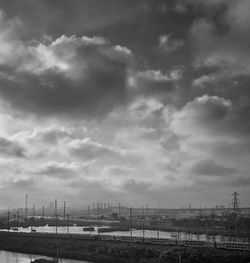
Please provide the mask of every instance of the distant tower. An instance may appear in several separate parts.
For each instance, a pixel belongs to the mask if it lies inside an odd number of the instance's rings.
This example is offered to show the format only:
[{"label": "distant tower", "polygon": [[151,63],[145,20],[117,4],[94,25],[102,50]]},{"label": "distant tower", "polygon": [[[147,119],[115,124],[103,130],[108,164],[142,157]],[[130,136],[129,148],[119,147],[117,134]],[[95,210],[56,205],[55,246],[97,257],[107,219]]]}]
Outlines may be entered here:
[{"label": "distant tower", "polygon": [[233,201],[232,199],[233,206],[233,210],[234,214],[238,214],[239,206],[239,194],[236,192],[235,192],[231,195],[233,195]]},{"label": "distant tower", "polygon": [[239,203],[239,194],[236,192],[235,192],[231,195],[233,195],[233,201],[232,199],[233,207],[234,222],[235,236],[237,233],[237,221],[238,217]]}]

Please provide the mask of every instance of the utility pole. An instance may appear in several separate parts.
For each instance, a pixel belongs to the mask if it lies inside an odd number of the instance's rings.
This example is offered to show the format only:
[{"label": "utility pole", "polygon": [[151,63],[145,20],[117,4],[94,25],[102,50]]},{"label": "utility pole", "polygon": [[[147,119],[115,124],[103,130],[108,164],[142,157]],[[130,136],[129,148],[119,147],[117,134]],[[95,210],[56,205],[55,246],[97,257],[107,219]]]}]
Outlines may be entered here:
[{"label": "utility pole", "polygon": [[8,210],[8,233],[10,229],[10,207]]},{"label": "utility pole", "polygon": [[119,202],[118,209],[118,214],[120,220],[121,211],[121,207]]},{"label": "utility pole", "polygon": [[212,210],[212,224],[213,236],[213,240],[215,243],[215,215],[213,207]]},{"label": "utility pole", "polygon": [[33,227],[35,224],[35,206],[33,203],[33,207],[32,212],[33,218],[31,227],[31,231],[33,231]]},{"label": "utility pole", "polygon": [[97,210],[97,214],[99,214],[99,202],[97,202],[96,206]]},{"label": "utility pole", "polygon": [[130,234],[132,238],[132,208],[130,208]]},{"label": "utility pole", "polygon": [[19,221],[19,211],[16,212],[17,226],[17,231],[18,233]]},{"label": "utility pole", "polygon": [[44,219],[45,215],[45,207],[43,205],[42,210],[42,216]]},{"label": "utility pole", "polygon": [[88,204],[88,211],[87,209],[88,213],[87,212],[88,215],[88,220],[90,217],[90,206]]},{"label": "utility pole", "polygon": [[63,204],[63,218],[64,222],[66,218],[65,216],[66,216],[65,212],[66,214],[66,201],[64,201]]},{"label": "utility pole", "polygon": [[35,205],[33,203],[33,217],[35,217]]},{"label": "utility pole", "polygon": [[57,199],[55,199],[55,212],[54,210],[55,214],[55,218],[56,220],[55,219],[56,231],[56,235],[57,233],[57,226],[58,222],[57,221],[58,221],[57,208]]},{"label": "utility pole", "polygon": [[56,254],[56,262],[58,263],[59,261],[58,262],[59,258],[59,245],[57,232],[58,222],[58,218],[57,203],[57,199],[55,199],[55,215],[56,223],[55,221],[56,227],[56,243],[57,247]]},{"label": "utility pole", "polygon": [[69,233],[69,222],[70,216],[71,215],[67,214],[67,233]]},{"label": "utility pole", "polygon": [[235,192],[232,194],[233,198],[232,203],[233,205],[233,209],[234,223],[235,237],[237,234],[237,222],[239,210],[239,194],[236,192]]},{"label": "utility pole", "polygon": [[179,251],[178,256],[178,262],[181,263],[181,253]]},{"label": "utility pole", "polygon": [[145,228],[144,224],[145,224],[143,220],[143,243],[145,240]]},{"label": "utility pole", "polygon": [[28,213],[28,194],[26,194],[25,199],[25,219],[27,219]]}]

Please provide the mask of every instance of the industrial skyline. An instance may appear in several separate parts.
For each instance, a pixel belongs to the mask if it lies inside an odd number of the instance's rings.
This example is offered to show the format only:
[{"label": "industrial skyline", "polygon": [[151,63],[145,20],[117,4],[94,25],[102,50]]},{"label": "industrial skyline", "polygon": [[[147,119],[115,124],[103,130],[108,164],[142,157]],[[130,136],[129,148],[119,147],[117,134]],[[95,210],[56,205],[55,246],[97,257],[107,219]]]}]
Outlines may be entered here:
[{"label": "industrial skyline", "polygon": [[27,193],[25,196],[25,203],[24,207],[15,207],[2,209],[2,211],[21,211],[23,217],[33,216],[60,215],[65,220],[66,215],[70,213],[70,211],[82,211],[86,215],[91,211],[92,213],[97,214],[109,209],[108,213],[113,213],[109,211],[116,211],[118,215],[124,213],[129,213],[129,209],[134,209],[134,211],[139,211],[138,213],[146,215],[146,214],[159,213],[164,213],[164,211],[191,211],[206,210],[211,211],[215,210],[222,211],[227,211],[227,213],[238,213],[238,211],[246,211],[250,210],[250,207],[245,207],[240,205],[239,193],[235,192],[230,195],[234,198],[229,202],[227,206],[222,204],[218,202],[211,206],[206,206],[193,207],[190,203],[186,206],[172,208],[166,207],[153,207],[148,204],[142,204],[139,206],[135,206],[131,204],[114,203],[102,201],[93,202],[86,205],[78,206],[73,205],[70,207],[66,201],[61,201],[57,199],[52,200],[40,206],[35,204],[33,200],[29,200],[29,196]]}]

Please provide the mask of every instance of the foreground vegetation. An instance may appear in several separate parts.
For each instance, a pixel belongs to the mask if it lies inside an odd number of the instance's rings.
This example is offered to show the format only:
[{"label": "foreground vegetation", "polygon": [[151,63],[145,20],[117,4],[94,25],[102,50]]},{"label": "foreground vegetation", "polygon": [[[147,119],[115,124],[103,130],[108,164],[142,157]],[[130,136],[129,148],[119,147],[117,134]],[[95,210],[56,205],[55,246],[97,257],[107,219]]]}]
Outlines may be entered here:
[{"label": "foreground vegetation", "polygon": [[24,234],[8,233],[0,233],[0,250],[6,250],[25,253],[36,254],[40,254],[48,256],[55,257],[56,253],[57,241],[59,245],[60,257],[65,258],[77,259],[100,263],[172,263],[177,263],[181,257],[181,263],[243,263],[250,262],[250,256],[243,252],[226,251],[215,249],[201,248],[201,249],[181,247],[162,246],[154,245],[123,243],[105,241],[80,240],[75,237],[70,240],[64,240],[46,237],[28,236]]}]

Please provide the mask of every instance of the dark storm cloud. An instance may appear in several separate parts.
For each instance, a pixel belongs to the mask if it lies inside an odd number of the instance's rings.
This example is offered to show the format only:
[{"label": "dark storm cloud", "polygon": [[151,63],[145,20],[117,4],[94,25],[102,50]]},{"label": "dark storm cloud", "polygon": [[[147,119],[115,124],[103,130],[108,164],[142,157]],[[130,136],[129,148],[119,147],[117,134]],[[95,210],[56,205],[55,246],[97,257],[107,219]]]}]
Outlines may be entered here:
[{"label": "dark storm cloud", "polygon": [[19,145],[19,144],[15,142],[10,140],[3,137],[0,137],[0,154],[4,156],[15,157],[20,158],[25,157],[25,149]]},{"label": "dark storm cloud", "polygon": [[124,177],[128,176],[131,172],[131,169],[130,169],[126,167],[122,167],[113,165],[109,165],[104,168],[104,173],[108,174],[109,176],[113,176],[115,178],[120,177]]},{"label": "dark storm cloud", "polygon": [[140,194],[149,191],[149,190],[152,185],[151,183],[142,180],[128,179],[130,180],[126,180],[122,187],[123,189],[124,190],[125,190],[132,193],[136,192],[137,194],[140,193]]},{"label": "dark storm cloud", "polygon": [[219,164],[213,160],[200,160],[202,161],[198,161],[191,167],[190,172],[196,174],[196,175],[207,176],[229,176],[237,173],[237,170],[233,168],[226,167],[220,164]]},{"label": "dark storm cloud", "polygon": [[64,179],[68,179],[72,178],[75,174],[76,170],[76,168],[73,164],[57,163],[56,162],[54,163],[48,164],[47,166],[43,168],[36,172],[35,173],[39,175],[43,175],[54,178]]},{"label": "dark storm cloud", "polygon": [[85,140],[73,140],[69,142],[69,149],[70,153],[79,158],[82,159],[90,160],[98,158],[115,159],[120,157],[120,154],[118,150],[108,145],[104,145],[100,143],[93,141],[88,138],[83,139]]},{"label": "dark storm cloud", "polygon": [[94,160],[105,161],[105,163],[116,163],[114,162],[123,163],[135,163],[137,164],[141,162],[143,157],[141,153],[133,150],[129,150],[113,146],[113,145],[104,144],[94,141],[89,138],[84,138],[86,139],[80,140],[81,139],[69,140],[70,141],[65,140],[65,147],[67,147],[69,154],[74,156],[82,160]]},{"label": "dark storm cloud", "polygon": [[33,132],[29,135],[27,135],[27,140],[32,143],[36,143],[56,144],[61,140],[65,139],[66,138],[83,138],[86,134],[86,129],[83,127],[79,128],[71,127],[62,127],[58,128],[54,127],[47,127],[45,128],[35,128]]},{"label": "dark storm cloud", "polygon": [[25,27],[27,28],[26,35],[41,36],[45,34],[51,35],[55,38],[63,34],[73,35],[71,34],[85,34],[87,30],[91,30],[98,29],[131,19],[142,1],[138,1],[138,3],[134,3],[134,1],[128,0],[125,1],[121,0],[106,0],[105,2],[97,0],[73,0],[69,1],[65,0],[35,0],[37,1],[23,0],[22,2],[15,0],[1,0],[0,4],[0,8],[4,10],[11,17],[17,17],[23,21]]},{"label": "dark storm cloud", "polygon": [[[197,7],[201,14],[200,18],[195,21],[194,22],[191,28],[191,35],[192,43],[196,49],[194,53],[194,56],[196,60],[196,66],[200,67],[204,66],[217,68],[217,72],[220,72],[220,78],[225,78],[245,74],[249,74],[249,56],[247,55],[249,52],[249,43],[250,39],[247,33],[249,28],[250,21],[249,16],[249,10],[250,6],[249,1],[242,0],[238,1],[224,1],[190,1]],[[227,30],[219,30],[219,23],[216,23],[216,15],[207,16],[201,11],[201,7],[215,10],[220,7],[222,11],[218,18],[226,24],[227,24]],[[186,2],[191,2],[189,1],[183,1]]]},{"label": "dark storm cloud", "polygon": [[[187,103],[179,112],[175,113],[171,124],[175,130],[176,133],[184,134],[188,134],[192,136],[201,132],[204,134],[213,134],[216,136],[226,135],[229,136],[242,136],[236,142],[232,142],[233,146],[234,144],[244,146],[239,140],[247,140],[244,145],[248,145],[250,127],[249,122],[249,118],[250,108],[248,99],[247,99],[241,103],[225,99],[221,97],[215,96],[204,95],[196,98],[194,100]],[[237,149],[240,146],[236,146]]]},{"label": "dark storm cloud", "polygon": [[171,39],[171,35],[169,34],[167,35],[163,35],[159,37],[159,47],[165,51],[168,52],[174,51],[179,49],[184,44],[182,40],[177,40],[179,39],[173,40]]},{"label": "dark storm cloud", "polygon": [[27,191],[27,190],[31,191],[34,186],[36,186],[37,181],[32,178],[19,178],[15,179],[11,179],[7,181],[6,181],[0,186],[2,189],[2,190],[7,192],[10,191],[20,191],[24,190]]},{"label": "dark storm cloud", "polygon": [[[123,105],[126,101],[126,91],[127,69],[131,55],[129,50],[120,46],[112,46],[105,40],[101,38],[90,38],[84,37],[80,38],[64,36],[47,45],[41,44],[33,46],[27,46],[22,41],[23,47],[12,56],[11,52],[17,45],[17,40],[9,43],[3,32],[0,32],[3,36],[0,41],[8,47],[9,56],[4,57],[1,66],[2,75],[0,79],[0,96],[14,108],[24,111],[41,115],[64,115],[86,117],[94,117],[105,114],[117,106]],[[12,35],[11,29],[7,28],[8,35]]]},{"label": "dark storm cloud", "polygon": [[199,97],[192,101],[186,104],[180,111],[175,113],[171,123],[171,125],[175,133],[180,134],[184,134],[192,136],[195,134],[217,133],[223,132],[225,123],[227,123],[227,118],[232,105],[230,101],[223,98],[216,96],[212,96],[204,95],[201,97]]},{"label": "dark storm cloud", "polygon": [[133,84],[135,87],[135,95],[138,95],[150,97],[154,97],[161,101],[166,102],[166,100],[171,100],[171,96],[174,95],[178,86],[178,83],[182,77],[183,72],[182,68],[177,68],[179,69],[174,69],[169,72],[164,73],[160,70],[154,70],[140,71],[136,73],[135,79]]},{"label": "dark storm cloud", "polygon": [[44,115],[52,115],[56,114],[71,115],[75,115],[81,117],[102,115],[106,113],[116,105],[123,104],[125,96],[125,77],[124,66],[111,62],[110,63],[110,69],[92,69],[88,73],[84,82],[76,82],[68,79],[62,74],[55,72],[46,72],[38,77],[28,73],[20,75],[17,81],[13,82],[12,81],[0,80],[1,85],[0,90],[1,97],[5,100],[10,103],[13,108],[20,109],[27,112]]},{"label": "dark storm cloud", "polygon": [[250,184],[250,180],[249,176],[239,176],[236,178],[233,179],[235,180],[232,180],[228,182],[227,182],[229,186],[236,187],[244,187],[248,188]]}]

